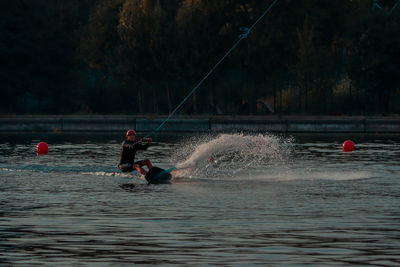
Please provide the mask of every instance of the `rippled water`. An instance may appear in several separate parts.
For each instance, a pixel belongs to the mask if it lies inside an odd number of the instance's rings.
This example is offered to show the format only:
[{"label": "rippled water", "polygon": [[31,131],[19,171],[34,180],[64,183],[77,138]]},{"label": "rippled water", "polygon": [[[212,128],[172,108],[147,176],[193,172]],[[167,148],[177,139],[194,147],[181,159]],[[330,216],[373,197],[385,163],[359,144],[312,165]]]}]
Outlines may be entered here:
[{"label": "rippled water", "polygon": [[[226,135],[201,137],[155,143],[150,149],[136,157],[149,157],[155,165],[165,168],[190,161],[197,164],[190,173],[183,173],[169,185],[147,185],[138,174],[121,174],[116,166],[120,147],[119,137],[94,138],[87,136],[78,138],[60,137],[3,137],[0,147],[0,265],[33,265],[37,264],[56,265],[94,264],[99,265],[163,264],[234,265],[258,264],[281,265],[353,265],[400,266],[400,142],[391,138],[371,138],[356,140],[356,151],[349,153],[341,152],[342,137],[332,137],[330,141],[268,136]],[[45,156],[35,156],[35,145],[44,138],[50,145],[50,154]],[[201,160],[208,152],[216,157],[216,164]],[[233,152],[228,158],[220,150]]]}]

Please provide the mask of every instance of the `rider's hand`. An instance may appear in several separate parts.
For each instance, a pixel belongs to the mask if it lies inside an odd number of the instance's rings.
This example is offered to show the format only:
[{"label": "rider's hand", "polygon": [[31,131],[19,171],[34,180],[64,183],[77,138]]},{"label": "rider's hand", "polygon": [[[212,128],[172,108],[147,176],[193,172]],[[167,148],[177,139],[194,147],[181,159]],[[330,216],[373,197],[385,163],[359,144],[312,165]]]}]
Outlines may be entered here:
[{"label": "rider's hand", "polygon": [[152,141],[152,139],[150,138],[144,138],[142,139],[144,142],[151,143]]}]

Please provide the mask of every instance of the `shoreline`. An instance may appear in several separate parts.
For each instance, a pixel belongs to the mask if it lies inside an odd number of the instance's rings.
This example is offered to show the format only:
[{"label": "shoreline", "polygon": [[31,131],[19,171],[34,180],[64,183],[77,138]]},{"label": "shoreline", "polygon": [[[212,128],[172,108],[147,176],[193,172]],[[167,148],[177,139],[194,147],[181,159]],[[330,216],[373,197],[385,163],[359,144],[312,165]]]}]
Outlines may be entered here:
[{"label": "shoreline", "polygon": [[[280,116],[273,115],[263,116],[212,116],[200,115],[198,116],[175,116],[170,119],[159,132],[164,133],[194,133],[247,132],[299,133],[400,133],[400,117],[366,116]],[[20,132],[43,133],[75,133],[86,132],[115,133],[124,132],[128,129],[134,129],[138,132],[146,133],[153,132],[168,116],[109,115],[0,115],[0,133],[16,133]]]}]

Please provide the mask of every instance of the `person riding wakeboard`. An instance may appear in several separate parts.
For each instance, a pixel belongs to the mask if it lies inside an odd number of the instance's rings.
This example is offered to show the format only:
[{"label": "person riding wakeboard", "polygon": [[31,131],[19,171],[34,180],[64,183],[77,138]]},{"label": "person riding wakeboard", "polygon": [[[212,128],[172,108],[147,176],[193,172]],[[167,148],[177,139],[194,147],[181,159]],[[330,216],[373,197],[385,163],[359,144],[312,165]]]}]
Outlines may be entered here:
[{"label": "person riding wakeboard", "polygon": [[[146,150],[151,142],[152,142],[152,138],[143,138],[136,142],[135,143],[136,137],[136,132],[133,130],[128,130],[126,134],[126,139],[122,143],[122,147],[120,153],[119,162],[118,166],[122,172],[131,172],[135,170],[145,176],[147,173],[147,171],[141,167],[147,166],[148,170],[152,169],[153,167],[149,159],[135,161],[135,156],[137,151],[142,150]],[[145,142],[145,144],[142,143]]]}]

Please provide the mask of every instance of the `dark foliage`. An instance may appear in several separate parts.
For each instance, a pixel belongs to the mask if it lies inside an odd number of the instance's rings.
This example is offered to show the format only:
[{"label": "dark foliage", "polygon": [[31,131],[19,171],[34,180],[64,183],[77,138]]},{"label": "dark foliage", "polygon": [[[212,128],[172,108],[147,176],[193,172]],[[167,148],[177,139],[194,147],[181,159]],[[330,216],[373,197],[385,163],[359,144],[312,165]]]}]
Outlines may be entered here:
[{"label": "dark foliage", "polygon": [[[16,0],[0,2],[0,114],[68,114],[72,113],[127,114],[165,114],[170,113],[238,39],[241,27],[250,27],[273,1],[237,0],[59,0]],[[180,114],[292,114],[362,114],[366,115],[400,113],[400,6],[395,7],[396,0],[381,0],[378,7],[368,0],[280,0],[272,10],[180,109]]]}]

